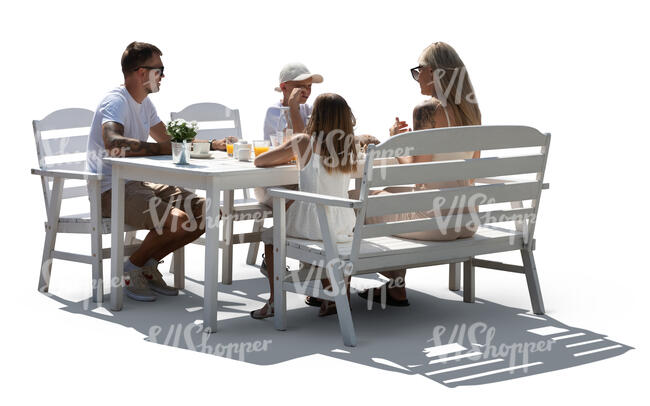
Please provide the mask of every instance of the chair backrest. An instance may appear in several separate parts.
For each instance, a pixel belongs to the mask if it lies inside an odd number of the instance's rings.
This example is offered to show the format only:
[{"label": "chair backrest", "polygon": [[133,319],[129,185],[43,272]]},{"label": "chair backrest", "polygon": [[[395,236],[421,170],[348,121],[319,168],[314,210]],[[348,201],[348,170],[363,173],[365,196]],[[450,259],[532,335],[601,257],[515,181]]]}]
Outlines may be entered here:
[{"label": "chair backrest", "polygon": [[[171,120],[182,119],[189,121],[197,121],[199,124],[199,130],[196,138],[201,140],[222,139],[228,136],[234,136],[240,140],[242,136],[240,117],[238,109],[231,109],[223,105],[216,103],[197,103],[188,106],[179,112],[170,112]],[[228,122],[232,122],[232,126],[224,127],[222,126]]]},{"label": "chair backrest", "polygon": [[[392,137],[382,144],[369,146],[361,186],[360,197],[365,203],[358,214],[352,252],[357,252],[360,239],[436,229],[441,230],[452,228],[457,224],[465,225],[479,219],[481,224],[515,221],[524,223],[524,241],[532,241],[534,226],[550,142],[550,134],[543,134],[533,128],[522,126],[465,126],[423,130],[405,133]],[[458,214],[458,208],[473,207],[485,208],[489,205],[511,203],[506,210],[481,211],[477,214],[471,213],[404,221],[365,224],[366,217],[383,216],[398,213],[451,209]],[[482,150],[482,158],[378,166],[374,167],[374,159],[394,157],[465,152]],[[398,185],[462,181],[469,186],[425,190],[405,193],[383,194],[375,196],[369,194],[370,188]],[[481,185],[466,181],[478,178],[514,177],[518,180],[500,183]],[[519,208],[518,201],[530,202],[527,207]],[[490,151],[498,156],[483,157],[485,151]]]},{"label": "chair backrest", "polygon": [[[90,127],[92,123],[94,112],[90,110],[81,108],[71,108],[54,111],[41,120],[34,120],[33,124],[39,167],[44,170],[56,170],[85,171],[87,145]],[[64,187],[62,195],[63,199],[87,196],[87,188],[85,184],[74,185],[81,182],[66,182],[69,186]],[[51,178],[43,179],[43,192],[47,204],[51,193]]]}]

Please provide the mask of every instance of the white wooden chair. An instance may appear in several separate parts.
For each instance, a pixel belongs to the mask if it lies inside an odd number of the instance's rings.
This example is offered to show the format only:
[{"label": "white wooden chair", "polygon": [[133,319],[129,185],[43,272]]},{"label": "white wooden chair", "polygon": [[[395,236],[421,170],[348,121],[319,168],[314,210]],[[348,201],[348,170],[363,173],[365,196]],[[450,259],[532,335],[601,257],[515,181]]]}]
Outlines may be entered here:
[{"label": "white wooden chair", "polygon": [[[222,244],[223,252],[222,283],[227,284],[232,283],[232,243],[250,243],[246,262],[250,265],[255,264],[257,258],[262,228],[266,217],[270,217],[269,208],[258,203],[255,199],[250,197],[249,189],[242,189],[244,198],[236,201],[232,192],[224,192],[223,207],[225,214],[232,211],[235,220],[241,218],[245,220],[254,219],[253,229],[251,233],[233,235],[233,216],[229,216],[225,219],[223,229],[223,239],[227,244]],[[188,106],[178,112],[170,113],[171,120],[182,119],[189,121],[197,121],[199,125],[199,130],[196,138],[202,140],[221,139],[231,136],[242,139],[241,123],[238,109],[232,109],[217,103],[196,103]],[[232,127],[218,128],[206,128],[200,123],[213,122],[230,122],[234,123]],[[205,239],[200,237],[195,243],[205,245]]]},{"label": "white wooden chair", "polygon": [[[101,175],[87,172],[85,166],[89,127],[92,123],[94,112],[86,109],[70,108],[55,111],[41,120],[33,120],[33,126],[39,165],[39,169],[32,169],[31,174],[40,175],[47,217],[45,224],[46,231],[38,289],[42,292],[48,292],[53,259],[57,259],[92,264],[92,300],[100,303],[103,298],[103,271],[102,260],[110,257],[110,248],[102,248],[102,235],[111,233],[111,219],[101,217]],[[54,250],[58,233],[90,234],[91,240],[91,255]],[[86,196],[90,202],[90,212],[61,216],[62,200]],[[132,253],[139,245],[135,235],[137,230],[125,225],[126,235],[125,255]],[[182,288],[182,280],[184,276],[183,261],[176,260],[175,285]],[[87,183],[76,186],[65,186],[67,180]],[[43,132],[56,131],[56,135],[45,138]],[[182,248],[173,255],[182,254]]]},{"label": "white wooden chair", "polygon": [[[535,244],[533,237],[550,141],[550,134],[543,134],[532,128],[520,126],[470,126],[416,131],[396,136],[377,146],[370,145],[361,180],[359,201],[275,188],[270,191],[274,198],[274,225],[285,225],[285,199],[314,202],[317,206],[323,242],[286,237],[285,227],[274,227],[275,311],[275,327],[280,330],[286,329],[286,292],[306,294],[335,301],[344,344],[350,346],[357,344],[346,292],[344,277],[399,268],[411,268],[441,264],[463,263],[464,302],[474,302],[474,267],[480,267],[525,274],[534,314],[544,314],[544,308],[533,255]],[[434,201],[440,201],[439,208],[468,207],[471,196],[484,198],[474,203],[482,209],[479,213],[448,216],[449,224],[479,222],[481,226],[473,237],[445,242],[411,240],[393,236],[400,233],[449,228],[439,218],[371,224],[365,224],[365,218],[396,213],[432,210]],[[374,167],[374,158],[472,151],[513,150],[516,155],[452,161],[444,161]],[[325,206],[349,207],[355,209],[357,216],[353,241],[348,244],[335,244]],[[370,188],[419,183],[438,182],[488,178],[471,186],[374,196],[368,194]],[[285,266],[287,256],[323,268],[334,289],[334,297],[320,287],[320,273],[306,267],[299,271],[287,272]],[[520,250],[524,266],[506,264],[475,258],[476,256],[514,250]],[[485,211],[486,204],[511,204],[504,209]],[[509,180],[494,178],[513,175],[528,176],[528,180]],[[515,149],[535,147],[536,153],[522,152]]]}]

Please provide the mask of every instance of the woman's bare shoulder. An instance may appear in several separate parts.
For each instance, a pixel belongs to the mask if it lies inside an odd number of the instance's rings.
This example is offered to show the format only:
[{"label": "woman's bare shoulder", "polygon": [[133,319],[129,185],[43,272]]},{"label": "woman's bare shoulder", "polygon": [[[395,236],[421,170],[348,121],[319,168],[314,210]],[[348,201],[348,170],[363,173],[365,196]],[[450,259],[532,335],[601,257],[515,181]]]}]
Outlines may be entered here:
[{"label": "woman's bare shoulder", "polygon": [[454,109],[452,109],[449,105],[445,106],[442,102],[435,111],[433,117],[436,128],[454,126],[456,126],[456,118],[454,113]]}]

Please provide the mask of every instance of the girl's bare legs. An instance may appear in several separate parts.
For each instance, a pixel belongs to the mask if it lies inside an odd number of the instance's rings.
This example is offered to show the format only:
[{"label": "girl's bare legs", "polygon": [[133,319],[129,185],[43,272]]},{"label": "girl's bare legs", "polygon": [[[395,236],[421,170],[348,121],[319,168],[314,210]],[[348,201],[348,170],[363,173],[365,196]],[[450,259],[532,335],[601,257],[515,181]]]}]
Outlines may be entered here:
[{"label": "girl's bare legs", "polygon": [[269,286],[270,292],[270,296],[267,304],[266,304],[261,308],[253,312],[257,315],[262,316],[266,314],[270,311],[268,303],[273,304],[274,298],[274,284],[273,279],[274,279],[273,256],[273,245],[269,244],[264,245],[265,260],[267,271],[267,278]]}]

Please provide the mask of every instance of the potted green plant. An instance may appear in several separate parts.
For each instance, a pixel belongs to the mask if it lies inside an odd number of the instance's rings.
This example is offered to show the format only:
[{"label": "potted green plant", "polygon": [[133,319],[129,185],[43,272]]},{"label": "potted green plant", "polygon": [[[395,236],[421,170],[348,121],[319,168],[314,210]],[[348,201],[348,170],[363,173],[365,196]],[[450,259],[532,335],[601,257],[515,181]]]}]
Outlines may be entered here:
[{"label": "potted green plant", "polygon": [[180,165],[188,164],[189,161],[191,142],[197,135],[198,125],[196,121],[188,122],[182,119],[178,119],[169,122],[167,125],[167,133],[171,136],[172,154],[173,163]]}]

